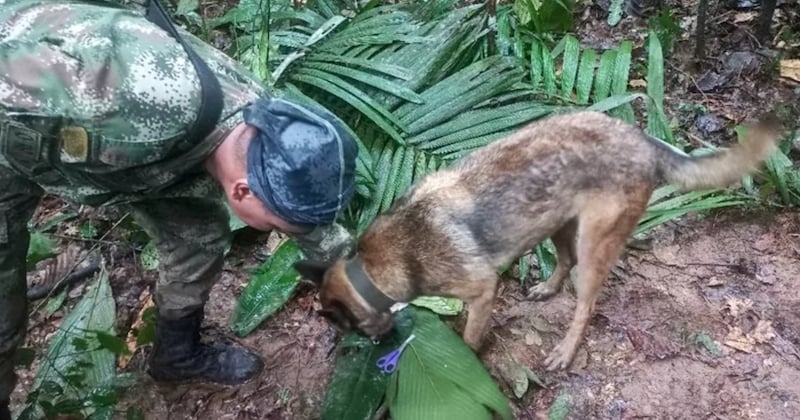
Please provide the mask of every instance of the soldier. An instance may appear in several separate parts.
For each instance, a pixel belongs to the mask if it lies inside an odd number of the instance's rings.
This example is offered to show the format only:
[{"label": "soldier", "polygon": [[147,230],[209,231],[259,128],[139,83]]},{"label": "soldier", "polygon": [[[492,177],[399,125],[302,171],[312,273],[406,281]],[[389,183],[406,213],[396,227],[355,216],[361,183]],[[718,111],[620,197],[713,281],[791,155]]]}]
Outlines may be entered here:
[{"label": "soldier", "polygon": [[[220,278],[224,250],[230,238],[227,210],[221,200],[224,195],[234,212],[248,225],[264,231],[275,229],[294,236],[305,252],[318,259],[333,259],[349,251],[351,236],[334,220],[353,195],[357,146],[340,121],[323,110],[278,98],[231,58],[182,30],[180,37],[145,18],[139,10],[95,2],[31,0],[0,0],[0,420],[9,418],[8,400],[15,383],[11,356],[26,334],[27,314],[25,261],[30,237],[26,226],[44,192],[57,195],[70,201],[91,206],[124,205],[157,244],[162,266],[154,295],[157,308],[156,337],[147,371],[159,381],[198,379],[227,384],[242,383],[257,374],[264,366],[256,355],[238,346],[200,343],[199,329],[211,286]],[[215,100],[220,117],[213,113]]]}]

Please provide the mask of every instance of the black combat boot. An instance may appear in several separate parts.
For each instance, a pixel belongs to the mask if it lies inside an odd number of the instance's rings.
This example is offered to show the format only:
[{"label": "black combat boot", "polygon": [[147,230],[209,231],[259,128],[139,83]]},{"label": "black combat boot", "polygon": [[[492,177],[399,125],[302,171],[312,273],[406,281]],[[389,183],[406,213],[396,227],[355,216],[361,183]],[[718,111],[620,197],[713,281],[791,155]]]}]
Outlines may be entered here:
[{"label": "black combat boot", "polygon": [[155,330],[155,342],[149,362],[149,373],[156,381],[172,381],[201,380],[230,385],[246,382],[260,372],[263,367],[263,363],[258,356],[242,348],[229,344],[208,345],[200,342],[200,328],[204,314],[202,309],[184,318],[172,320],[157,316]]},{"label": "black combat boot", "polygon": [[0,401],[0,420],[11,420],[11,414],[9,408],[9,402],[10,401],[6,400],[4,401]]}]

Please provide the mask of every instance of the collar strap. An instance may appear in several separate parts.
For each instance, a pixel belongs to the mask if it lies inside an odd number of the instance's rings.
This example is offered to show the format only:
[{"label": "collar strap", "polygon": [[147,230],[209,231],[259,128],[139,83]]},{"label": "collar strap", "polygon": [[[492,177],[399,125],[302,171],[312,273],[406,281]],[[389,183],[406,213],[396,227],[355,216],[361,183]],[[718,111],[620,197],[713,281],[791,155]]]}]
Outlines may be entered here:
[{"label": "collar strap", "polygon": [[345,270],[351,284],[366,302],[379,312],[387,311],[396,301],[389,297],[377,288],[372,280],[364,269],[359,255],[345,263]]}]

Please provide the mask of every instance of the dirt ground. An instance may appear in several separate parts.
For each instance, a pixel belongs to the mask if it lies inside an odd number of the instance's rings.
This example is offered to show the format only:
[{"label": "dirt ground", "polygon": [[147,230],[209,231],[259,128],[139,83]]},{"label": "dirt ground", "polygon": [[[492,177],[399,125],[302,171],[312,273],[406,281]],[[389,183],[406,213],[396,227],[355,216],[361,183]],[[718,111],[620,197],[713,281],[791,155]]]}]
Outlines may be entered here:
[{"label": "dirt ground", "polygon": [[[795,210],[755,210],[719,211],[703,217],[693,215],[647,232],[648,250],[628,249],[603,289],[585,341],[569,372],[544,372],[543,359],[565,333],[576,300],[565,292],[543,303],[522,300],[526,286],[511,278],[504,280],[492,319],[492,328],[481,358],[509,398],[517,419],[544,419],[556,399],[568,402],[570,419],[600,418],[605,419],[800,419],[800,287],[800,214]],[[262,375],[247,385],[232,388],[204,385],[158,386],[144,374],[141,354],[135,355],[126,370],[140,374],[139,384],[125,395],[120,407],[141,407],[147,419],[317,419],[333,364],[337,333],[315,311],[315,292],[302,287],[284,308],[239,342],[260,353],[267,365]],[[745,18],[719,5],[712,5],[707,60],[696,66],[691,61],[692,36],[680,37],[673,56],[668,58],[666,108],[677,129],[677,135],[694,144],[699,137],[717,144],[732,141],[734,124],[777,106],[797,118],[800,113],[800,93],[794,85],[778,81],[752,38],[753,21],[734,22]],[[250,276],[246,272],[265,257],[264,235],[240,239],[227,260],[224,276],[214,288],[206,312],[207,331],[228,333],[233,305]],[[155,273],[143,271],[138,257],[120,246],[110,275],[118,309],[118,330],[127,330],[137,317],[155,281]],[[622,38],[637,40],[634,57],[641,57],[647,21],[626,17],[616,28],[607,27],[601,0],[585,7],[575,26],[584,47],[611,47]],[[62,309],[49,318],[33,314],[26,346],[42,350],[67,311]],[[547,387],[532,386],[520,400],[513,395],[506,368],[508,360],[532,369]],[[89,219],[109,227],[118,215],[112,211],[83,210],[72,226]],[[37,365],[21,373],[20,384],[12,397],[12,407],[22,403],[31,383]],[[691,29],[695,2],[675,6],[679,24]],[[748,63],[716,87],[712,76],[728,73],[734,54]],[[59,200],[47,200],[37,216],[40,221],[61,210]],[[787,13],[785,4],[774,21],[798,26],[798,12]],[[465,320],[464,313],[448,321],[460,332]],[[82,285],[71,291],[68,308],[81,297]],[[66,228],[59,228],[61,246],[71,241]],[[107,253],[125,241],[109,238]],[[708,111],[701,116],[696,111],[698,104]],[[785,49],[797,57],[799,47]]]}]

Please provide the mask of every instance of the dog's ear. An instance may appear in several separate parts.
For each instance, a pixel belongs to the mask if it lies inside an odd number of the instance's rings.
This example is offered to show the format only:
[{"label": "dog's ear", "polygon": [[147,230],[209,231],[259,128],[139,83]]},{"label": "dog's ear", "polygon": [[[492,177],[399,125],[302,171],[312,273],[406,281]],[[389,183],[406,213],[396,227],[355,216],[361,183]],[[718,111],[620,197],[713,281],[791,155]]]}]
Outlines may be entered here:
[{"label": "dog's ear", "polygon": [[329,267],[329,265],[319,262],[307,260],[303,260],[296,262],[293,266],[300,274],[302,279],[310,281],[313,284],[318,287],[322,285],[325,273]]}]

